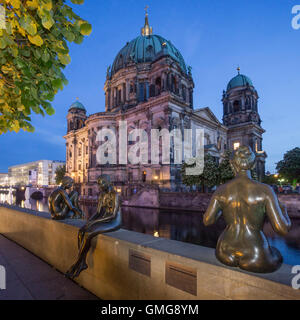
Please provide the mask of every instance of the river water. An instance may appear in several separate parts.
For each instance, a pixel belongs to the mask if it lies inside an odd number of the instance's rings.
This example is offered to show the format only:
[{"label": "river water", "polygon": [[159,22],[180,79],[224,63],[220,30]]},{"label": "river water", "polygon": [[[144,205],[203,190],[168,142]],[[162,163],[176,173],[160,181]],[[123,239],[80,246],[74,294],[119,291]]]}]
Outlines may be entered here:
[{"label": "river water", "polygon": [[[169,239],[186,242],[208,247],[215,248],[219,236],[225,227],[224,221],[220,218],[215,225],[209,227],[205,227],[202,222],[203,216],[203,212],[193,212],[181,210],[169,210],[151,209],[131,207],[122,207],[122,216],[123,228],[129,230]],[[292,265],[300,265],[300,219],[292,219],[292,228],[287,236],[282,237],[274,233],[270,224],[266,222],[264,228],[264,232],[268,239],[270,244],[280,250],[284,260],[284,263]],[[47,199],[39,200],[30,199],[29,201],[22,201],[16,205],[34,210],[48,212]],[[96,211],[96,205],[80,205],[87,218]],[[3,194],[0,200],[0,202],[4,202]],[[15,205],[15,198],[11,200]]]}]

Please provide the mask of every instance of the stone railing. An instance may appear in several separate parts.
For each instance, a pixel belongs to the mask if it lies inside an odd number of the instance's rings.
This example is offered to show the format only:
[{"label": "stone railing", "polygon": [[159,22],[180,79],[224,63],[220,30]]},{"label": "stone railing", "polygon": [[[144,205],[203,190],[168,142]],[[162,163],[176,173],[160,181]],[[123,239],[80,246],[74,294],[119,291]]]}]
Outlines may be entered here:
[{"label": "stone railing", "polygon": [[[75,280],[81,285],[102,299],[300,299],[300,290],[292,289],[291,284],[292,279],[295,275],[291,273],[291,266],[283,265],[277,272],[270,274],[254,274],[223,266],[216,259],[214,255],[214,249],[207,248],[195,245],[151,236],[122,229],[118,231],[99,236],[92,242],[92,247],[87,259],[89,267]],[[49,214],[22,209],[2,206],[0,210],[0,233],[6,237],[14,241],[59,270],[64,273],[76,259],[77,253],[77,236],[78,228],[85,222],[78,220],[55,221],[50,219]]]}]

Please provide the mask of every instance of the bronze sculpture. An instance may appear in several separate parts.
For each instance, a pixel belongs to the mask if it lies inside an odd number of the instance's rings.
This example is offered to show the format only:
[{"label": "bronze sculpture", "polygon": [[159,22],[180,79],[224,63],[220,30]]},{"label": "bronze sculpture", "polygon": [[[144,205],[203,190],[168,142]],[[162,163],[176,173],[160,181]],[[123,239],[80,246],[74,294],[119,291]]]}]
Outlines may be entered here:
[{"label": "bronze sculpture", "polygon": [[54,190],[50,195],[48,201],[49,212],[50,212],[52,219],[59,220],[70,218],[82,218],[83,214],[79,206],[78,201],[78,195],[77,191],[73,190],[68,194],[66,190],[71,188],[73,186],[74,182],[71,177],[65,176],[62,180],[61,186]]},{"label": "bronze sculpture", "polygon": [[82,271],[88,268],[86,261],[87,254],[91,246],[91,242],[93,238],[100,234],[117,230],[121,227],[121,218],[120,199],[118,193],[113,188],[111,184],[103,177],[99,177],[97,181],[100,193],[97,209],[95,214],[89,218],[85,225],[79,230],[78,237],[78,247],[79,251],[77,260],[66,273],[67,277],[72,279],[79,276]]},{"label": "bronze sculpture", "polygon": [[264,184],[251,179],[250,170],[255,166],[255,156],[250,147],[244,146],[240,146],[234,153],[231,159],[231,164],[235,174],[235,178],[217,189],[213,195],[208,208],[204,216],[203,221],[206,226],[213,224],[223,214],[226,224],[226,228],[219,238],[216,249],[216,256],[219,261],[226,265],[243,269],[248,271],[260,273],[268,273],[277,270],[281,265],[282,261],[282,257],[279,251],[275,247],[270,247],[267,239],[262,230],[266,215],[270,221],[274,231],[281,235],[286,235],[291,227],[291,223],[285,208],[278,200],[272,188]]}]

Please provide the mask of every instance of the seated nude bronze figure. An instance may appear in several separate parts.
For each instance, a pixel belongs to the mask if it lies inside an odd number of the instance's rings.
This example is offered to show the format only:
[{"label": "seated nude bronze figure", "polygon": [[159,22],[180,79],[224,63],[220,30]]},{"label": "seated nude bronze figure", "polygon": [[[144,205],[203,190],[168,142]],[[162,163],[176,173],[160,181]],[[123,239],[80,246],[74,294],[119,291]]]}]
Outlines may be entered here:
[{"label": "seated nude bronze figure", "polygon": [[203,219],[205,226],[213,224],[223,214],[227,226],[219,238],[216,249],[216,256],[219,261],[224,264],[233,267],[238,267],[248,271],[260,273],[268,273],[276,270],[282,265],[282,257],[279,251],[275,247],[270,247],[267,239],[262,230],[266,216],[268,218],[275,232],[281,235],[286,235],[291,227],[291,223],[284,206],[280,204],[272,188],[265,184],[252,180],[250,170],[255,166],[255,156],[250,147],[244,146],[240,146],[233,154],[231,160],[231,165],[235,173],[235,178],[227,183],[218,187],[212,197],[211,201]]},{"label": "seated nude bronze figure", "polygon": [[121,227],[121,218],[120,199],[118,193],[113,188],[111,184],[104,178],[100,177],[97,181],[100,193],[97,209],[95,214],[89,218],[85,225],[79,230],[78,237],[78,247],[79,251],[77,260],[66,273],[66,277],[73,278],[78,277],[82,271],[88,268],[86,261],[87,254],[91,246],[91,240],[100,234],[117,230]]},{"label": "seated nude bronze figure", "polygon": [[49,212],[50,212],[52,219],[59,220],[70,218],[77,218],[79,219],[83,217],[83,214],[78,204],[78,192],[74,190],[69,193],[68,194],[66,190],[71,188],[73,186],[74,182],[71,177],[65,176],[62,180],[61,186],[54,190],[50,195],[48,201]]}]

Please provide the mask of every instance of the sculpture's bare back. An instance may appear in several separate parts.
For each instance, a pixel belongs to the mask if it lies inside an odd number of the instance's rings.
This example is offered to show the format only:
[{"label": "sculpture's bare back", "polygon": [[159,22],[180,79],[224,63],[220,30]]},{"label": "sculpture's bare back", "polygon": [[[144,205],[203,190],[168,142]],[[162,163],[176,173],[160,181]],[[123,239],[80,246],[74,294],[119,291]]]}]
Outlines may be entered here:
[{"label": "sculpture's bare back", "polygon": [[275,232],[281,235],[287,234],[291,226],[291,223],[285,208],[279,203],[277,197],[274,192],[269,186],[256,181],[251,180],[250,171],[255,162],[255,156],[249,147],[243,146],[236,150],[231,163],[236,174],[235,178],[217,189],[212,198],[203,220],[205,225],[213,224],[223,214],[226,224],[226,228],[219,238],[216,250],[216,255],[219,261],[227,265],[240,268],[254,272],[272,272],[278,269],[283,261],[279,251],[275,248],[271,248],[262,230],[266,215],[270,221]]}]

